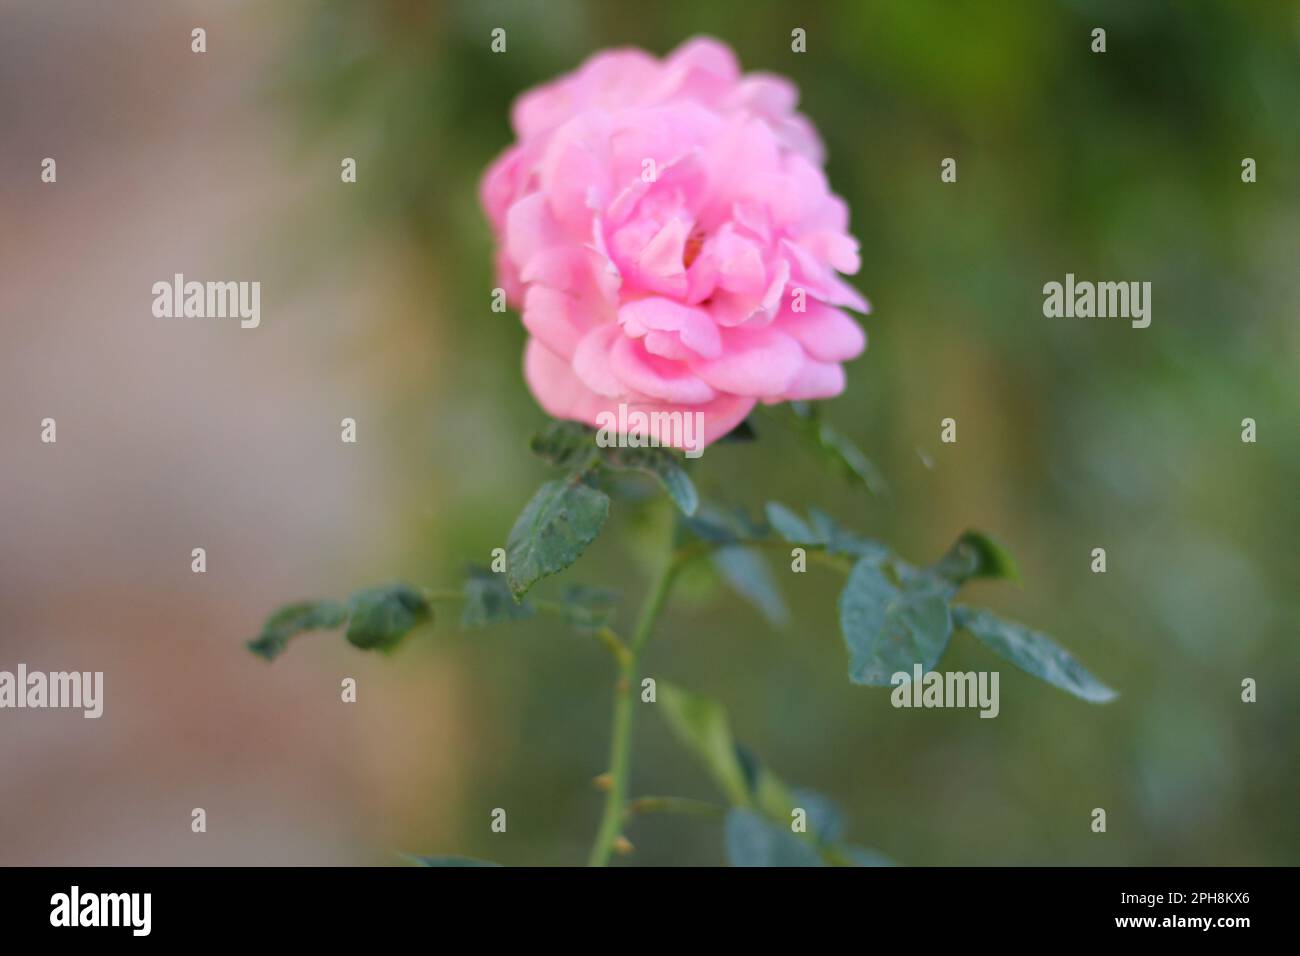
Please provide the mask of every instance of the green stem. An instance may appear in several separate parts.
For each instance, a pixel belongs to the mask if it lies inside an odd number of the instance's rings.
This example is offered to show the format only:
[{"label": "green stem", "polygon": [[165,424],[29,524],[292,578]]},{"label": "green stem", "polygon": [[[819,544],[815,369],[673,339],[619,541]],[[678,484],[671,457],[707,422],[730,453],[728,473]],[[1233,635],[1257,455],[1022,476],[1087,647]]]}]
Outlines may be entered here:
[{"label": "green stem", "polygon": [[609,768],[609,784],[602,817],[589,860],[590,866],[604,866],[608,864],[615,842],[620,835],[626,812],[627,789],[630,766],[631,738],[634,721],[634,696],[640,658],[670,591],[674,580],[687,556],[676,552],[669,559],[657,577],[643,606],[631,640],[620,660],[619,675],[615,688],[612,735]]}]

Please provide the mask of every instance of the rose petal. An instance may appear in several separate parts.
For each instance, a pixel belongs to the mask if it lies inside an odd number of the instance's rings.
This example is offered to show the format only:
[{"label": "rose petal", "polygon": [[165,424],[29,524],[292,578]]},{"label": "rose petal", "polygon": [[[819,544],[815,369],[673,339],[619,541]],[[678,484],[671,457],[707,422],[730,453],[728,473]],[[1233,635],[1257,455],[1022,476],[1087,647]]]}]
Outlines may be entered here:
[{"label": "rose petal", "polygon": [[548,206],[545,194],[535,193],[520,200],[510,207],[506,217],[505,247],[511,259],[521,269],[536,255],[544,249],[563,243],[565,239]]},{"label": "rose petal", "polygon": [[525,295],[522,319],[525,328],[553,352],[568,359],[574,355],[580,341],[592,326],[593,312],[588,302],[581,298],[559,290],[540,285],[529,286]]},{"label": "rose petal", "polygon": [[804,361],[804,352],[793,338],[770,327],[756,328],[735,328],[723,330],[723,352],[717,359],[692,361],[691,368],[699,377],[719,391],[756,397],[781,394],[799,371]]},{"label": "rose petal", "polygon": [[632,329],[652,329],[664,332],[678,332],[681,343],[701,357],[713,358],[722,354],[722,338],[709,312],[703,309],[684,305],[667,298],[653,296],[628,303],[619,310],[619,322]]},{"label": "rose petal", "polygon": [[691,372],[687,365],[649,354],[637,341],[623,336],[614,343],[610,355],[610,367],[614,375],[630,390],[652,398],[674,403],[699,404],[712,400],[716,394],[712,388]]},{"label": "rose petal", "polygon": [[617,419],[619,403],[625,405],[626,413],[639,412],[647,414],[664,413],[701,414],[703,423],[703,444],[709,444],[731,431],[751,412],[757,400],[748,396],[719,395],[712,401],[696,406],[679,406],[663,403],[644,402],[620,403],[594,393],[577,378],[568,362],[551,352],[535,339],[530,339],[525,349],[524,360],[524,377],[530,389],[544,410],[554,417],[577,421],[596,427],[601,413],[612,414]]},{"label": "rose petal", "polygon": [[599,394],[614,397],[625,394],[626,390],[621,381],[613,372],[610,363],[610,353],[616,341],[625,337],[617,323],[606,323],[593,328],[578,341],[573,354],[573,371],[586,387]]},{"label": "rose petal", "polygon": [[783,391],[780,397],[784,400],[814,400],[830,398],[839,395],[845,388],[845,374],[841,365],[837,363],[827,363],[806,359],[799,371]]},{"label": "rose petal", "polygon": [[781,313],[778,323],[779,329],[795,338],[809,356],[819,361],[832,362],[848,361],[858,357],[866,347],[866,334],[856,322],[839,310],[822,304],[814,300],[806,302],[807,312],[797,313],[787,309]]}]

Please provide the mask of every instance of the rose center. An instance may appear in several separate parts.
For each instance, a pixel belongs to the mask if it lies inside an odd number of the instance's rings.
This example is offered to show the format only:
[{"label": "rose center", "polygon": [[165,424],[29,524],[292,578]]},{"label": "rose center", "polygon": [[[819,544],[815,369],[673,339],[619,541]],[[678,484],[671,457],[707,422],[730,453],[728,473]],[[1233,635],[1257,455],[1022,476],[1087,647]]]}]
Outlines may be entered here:
[{"label": "rose center", "polygon": [[683,267],[689,269],[698,256],[701,250],[706,237],[702,230],[696,229],[689,236],[684,245],[683,254]]}]

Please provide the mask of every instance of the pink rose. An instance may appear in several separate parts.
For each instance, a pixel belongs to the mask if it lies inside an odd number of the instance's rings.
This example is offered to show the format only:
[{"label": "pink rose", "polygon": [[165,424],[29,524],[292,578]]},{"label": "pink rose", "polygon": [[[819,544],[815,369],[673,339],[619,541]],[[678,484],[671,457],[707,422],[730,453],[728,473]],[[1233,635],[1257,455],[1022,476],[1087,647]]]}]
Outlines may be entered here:
[{"label": "pink rose", "polygon": [[[662,61],[634,48],[598,53],[574,72],[519,96],[511,112],[517,140],[487,169],[480,196],[496,236],[499,282],[530,334],[524,358],[525,381],[550,415],[598,426],[617,419],[664,420],[653,412],[684,412],[703,424],[703,445],[722,437],[746,417],[755,404],[837,396],[846,384],[841,363],[862,354],[866,334],[839,306],[867,312],[867,302],[836,274],[859,270],[858,242],[847,232],[848,209],[827,187],[819,138],[807,118],[796,112],[797,90],[784,78],[756,73],[742,76],[732,50],[716,40],[691,39]],[[680,435],[652,435],[664,444],[684,447]]]}]

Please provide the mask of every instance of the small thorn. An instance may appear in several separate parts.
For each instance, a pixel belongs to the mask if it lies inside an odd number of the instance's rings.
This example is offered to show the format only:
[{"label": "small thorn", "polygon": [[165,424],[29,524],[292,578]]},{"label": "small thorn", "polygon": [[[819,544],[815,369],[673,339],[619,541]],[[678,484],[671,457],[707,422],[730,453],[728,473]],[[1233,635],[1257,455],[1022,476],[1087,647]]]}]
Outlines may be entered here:
[{"label": "small thorn", "polygon": [[632,843],[623,835],[619,835],[612,843],[612,848],[614,852],[622,856],[630,855],[635,849]]},{"label": "small thorn", "polygon": [[612,787],[613,783],[613,779],[611,774],[607,772],[598,775],[592,779],[593,785],[598,789],[604,791],[609,791]]}]

